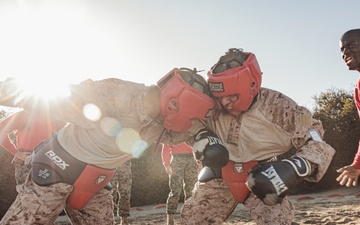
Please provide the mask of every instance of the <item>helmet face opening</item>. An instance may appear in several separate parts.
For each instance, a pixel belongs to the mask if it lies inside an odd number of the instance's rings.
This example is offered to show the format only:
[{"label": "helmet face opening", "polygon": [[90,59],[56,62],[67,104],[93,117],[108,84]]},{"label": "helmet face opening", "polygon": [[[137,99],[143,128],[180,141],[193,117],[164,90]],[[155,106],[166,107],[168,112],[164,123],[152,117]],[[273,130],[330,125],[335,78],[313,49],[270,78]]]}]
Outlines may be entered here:
[{"label": "helmet face opening", "polygon": [[[208,95],[203,93],[208,88],[205,79],[204,81],[206,86],[203,84],[187,70],[181,76],[182,70],[176,68],[171,71],[158,82],[158,86],[160,87],[161,109],[163,120],[163,125],[168,131],[183,132],[190,128],[192,124],[192,119],[197,119],[206,120],[211,114],[212,110],[214,107],[214,101]],[[199,85],[202,87],[202,91],[197,90]]]},{"label": "helmet face opening", "polygon": [[243,65],[238,67],[232,68],[219,73],[214,73],[212,68],[208,73],[208,79],[209,87],[214,97],[222,97],[232,95],[238,95],[238,100],[234,104],[234,109],[240,111],[246,111],[250,106],[254,98],[260,90],[261,84],[261,78],[262,74],[259,67],[258,63],[254,54],[250,53]]}]

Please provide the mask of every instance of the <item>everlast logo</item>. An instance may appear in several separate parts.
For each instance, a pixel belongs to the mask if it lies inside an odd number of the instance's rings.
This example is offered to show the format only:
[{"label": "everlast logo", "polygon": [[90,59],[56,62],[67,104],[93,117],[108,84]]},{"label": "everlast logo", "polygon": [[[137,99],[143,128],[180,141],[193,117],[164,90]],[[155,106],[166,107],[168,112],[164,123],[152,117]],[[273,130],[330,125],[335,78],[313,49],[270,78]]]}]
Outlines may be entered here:
[{"label": "everlast logo", "polygon": [[260,173],[262,174],[268,178],[269,178],[273,185],[277,193],[277,195],[279,195],[285,191],[289,189],[288,188],[281,179],[280,177],[277,173],[273,166],[269,167],[269,168],[262,172]]},{"label": "everlast logo", "polygon": [[224,87],[223,83],[219,82],[220,83],[215,83],[209,82],[209,87],[212,93],[213,92],[224,92]]},{"label": "everlast logo", "polygon": [[69,164],[65,164],[67,163],[58,156],[51,150],[50,150],[46,152],[45,155],[60,168],[63,170],[65,170],[68,165],[69,167]]},{"label": "everlast logo", "polygon": [[227,147],[223,144],[222,140],[218,139],[217,137],[209,136],[208,135],[208,139],[209,143],[208,143],[210,146],[215,144],[219,144],[225,147],[225,148]]}]

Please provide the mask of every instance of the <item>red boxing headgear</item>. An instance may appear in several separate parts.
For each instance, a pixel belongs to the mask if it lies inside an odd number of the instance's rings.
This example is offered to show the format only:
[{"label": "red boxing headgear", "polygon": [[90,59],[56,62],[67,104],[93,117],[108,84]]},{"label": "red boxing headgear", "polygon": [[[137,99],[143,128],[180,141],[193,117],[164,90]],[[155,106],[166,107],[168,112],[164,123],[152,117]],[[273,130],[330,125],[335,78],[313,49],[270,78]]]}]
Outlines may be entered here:
[{"label": "red boxing headgear", "polygon": [[215,68],[213,66],[208,73],[208,80],[209,86],[213,96],[218,97],[222,97],[235,94],[238,95],[238,99],[233,105],[234,109],[240,111],[246,111],[250,106],[254,98],[260,90],[261,84],[262,74],[258,63],[256,58],[254,54],[250,53],[244,53],[249,55],[246,60],[241,67],[240,66],[226,70],[222,72],[218,73],[213,72]]},{"label": "red boxing headgear", "polygon": [[[210,116],[215,104],[211,97],[206,94],[206,89],[210,93],[205,79],[203,78],[194,71],[183,68],[179,69],[175,68],[162,78],[157,83],[160,88],[161,110],[164,128],[169,131],[182,132],[188,130],[192,124],[191,119],[198,119],[205,120]],[[202,87],[203,91],[194,88],[194,86]]]}]

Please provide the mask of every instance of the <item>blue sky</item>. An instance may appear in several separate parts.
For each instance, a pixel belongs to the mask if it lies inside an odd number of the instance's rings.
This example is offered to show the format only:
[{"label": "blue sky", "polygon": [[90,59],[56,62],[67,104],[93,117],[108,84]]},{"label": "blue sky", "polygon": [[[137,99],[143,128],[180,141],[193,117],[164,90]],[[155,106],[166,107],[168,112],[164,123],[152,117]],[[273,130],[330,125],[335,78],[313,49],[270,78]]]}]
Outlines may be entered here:
[{"label": "blue sky", "polygon": [[40,86],[49,81],[76,83],[88,78],[99,79],[113,77],[152,85],[174,67],[197,68],[205,78],[209,69],[228,48],[237,47],[252,52],[257,56],[263,75],[262,86],[283,92],[298,103],[311,109],[313,102],[312,97],[331,88],[352,90],[358,78],[358,72],[348,71],[340,56],[339,45],[339,38],[347,29],[360,28],[359,1],[345,1],[305,0],[301,1],[237,0],[184,0],[180,1],[166,0],[5,0],[0,0],[0,80],[9,76],[26,78]]}]

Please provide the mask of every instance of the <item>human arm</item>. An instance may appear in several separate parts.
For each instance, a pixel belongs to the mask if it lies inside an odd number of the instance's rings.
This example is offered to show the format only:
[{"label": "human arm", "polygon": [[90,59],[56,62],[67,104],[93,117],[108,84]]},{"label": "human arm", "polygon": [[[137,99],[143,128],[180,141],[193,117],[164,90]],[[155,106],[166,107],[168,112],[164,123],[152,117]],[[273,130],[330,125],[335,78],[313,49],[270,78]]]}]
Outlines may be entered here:
[{"label": "human arm", "polygon": [[17,149],[13,142],[9,139],[11,138],[10,136],[6,137],[1,135],[0,140],[0,145],[7,151],[14,155],[16,155],[17,151]]},{"label": "human arm", "polygon": [[0,104],[4,106],[14,107],[20,100],[20,98],[19,98],[23,92],[19,84],[19,81],[15,79],[10,77],[2,81],[0,81]]},{"label": "human arm", "polygon": [[262,115],[279,128],[285,135],[284,140],[289,143],[289,147],[284,153],[293,147],[296,149],[296,150],[293,156],[301,157],[309,161],[311,165],[317,168],[311,175],[304,178],[306,180],[312,182],[319,182],[326,172],[330,164],[335,153],[335,149],[324,141],[323,138],[325,133],[321,121],[314,118],[311,113],[307,108],[300,106],[295,102],[286,96],[278,92],[269,91],[262,93],[262,96],[266,96],[261,110]]},{"label": "human arm", "polygon": [[[294,156],[280,161],[273,161],[262,163],[260,163],[252,168],[249,172],[246,184],[253,193],[267,205],[274,205],[281,202],[284,197],[302,180],[312,180],[314,175],[318,172],[318,165],[308,159],[313,159],[311,154],[306,158],[295,154]],[[314,141],[319,143],[323,142],[315,129],[309,129],[309,136],[311,137],[307,142]]]},{"label": "human arm", "polygon": [[[359,139],[358,150],[354,157],[352,164],[344,166],[341,168],[337,169],[337,172],[341,174],[335,179],[339,182],[340,185],[346,185],[347,187],[356,186],[358,185],[358,179],[360,175],[360,141]],[[359,78],[357,85],[357,86],[354,90],[354,98],[355,106],[356,106],[359,117],[360,117],[360,96],[358,87],[360,86],[360,80]]]},{"label": "human arm", "polygon": [[[276,126],[276,130],[280,131],[283,143],[288,143],[289,147],[280,152],[284,153],[293,147],[297,150],[294,154],[285,161],[269,162],[264,166],[260,165],[252,170],[258,172],[254,174],[255,179],[258,174],[266,173],[265,171],[272,165],[280,182],[279,184],[284,184],[286,188],[279,189],[279,192],[275,192],[276,188],[272,181],[274,181],[269,176],[268,181],[269,186],[272,190],[272,193],[276,193],[280,197],[284,196],[302,180],[313,182],[318,182],[324,175],[330,164],[335,152],[335,150],[323,140],[324,130],[320,121],[312,118],[310,111],[303,107],[299,106],[293,101],[280,93],[271,91],[267,91],[266,96],[264,93],[260,96],[267,99],[259,99],[262,104],[259,110],[263,117]],[[268,187],[255,182],[255,186],[264,187],[263,192],[259,198],[264,198],[264,195],[271,192]],[[306,164],[311,169],[299,176],[297,171],[302,171]],[[249,180],[250,188],[254,186]],[[294,168],[291,163],[298,166]],[[301,164],[294,163],[298,161]],[[260,167],[260,169],[254,169]]]},{"label": "human arm", "polygon": [[323,176],[330,163],[335,151],[332,147],[324,142],[320,133],[322,127],[318,120],[312,120],[313,123],[304,139],[300,138],[294,139],[299,146],[296,153],[292,157],[278,161],[261,163],[251,169],[247,181],[248,188],[267,205],[273,205],[281,202],[285,195],[297,185],[300,181],[304,180],[316,182]]},{"label": "human arm", "polygon": [[287,193],[293,188],[302,180],[306,177],[311,175],[314,171],[311,166],[308,160],[296,156],[289,159],[284,159],[280,161],[272,161],[260,163],[254,166],[249,172],[246,183],[247,187],[261,200],[267,205],[274,205],[281,202]]},{"label": "human arm", "polygon": [[[56,101],[52,99],[51,102],[47,99],[38,96],[28,91],[26,86],[23,81],[11,78],[9,78],[0,82],[0,105],[11,107],[16,107],[24,109],[29,112],[34,111],[41,113],[46,112],[52,116],[56,116],[63,113],[63,111],[68,111],[69,105],[73,107],[76,106],[76,102],[73,101],[76,90],[78,85],[72,85],[69,89],[70,93],[69,96],[56,96]],[[65,115],[68,113],[66,112],[63,114]],[[47,85],[46,83],[41,85]],[[38,88],[42,88],[40,85]]]},{"label": "human arm", "polygon": [[221,170],[229,161],[229,153],[223,142],[219,139],[215,133],[208,129],[201,129],[195,137],[195,139],[193,147],[193,151],[195,155],[196,160],[200,162],[203,168],[201,170],[198,175],[198,180],[201,182],[207,182],[213,179],[220,178],[222,177]]},{"label": "human arm", "polygon": [[355,156],[351,165],[353,167],[357,169],[360,169],[360,142],[359,140],[358,150]]},{"label": "human arm", "polygon": [[[125,88],[126,83],[118,79],[106,79],[99,81],[86,80],[78,84],[72,84],[63,88],[68,90],[68,95],[59,95],[51,99],[42,98],[26,92],[26,88],[17,80],[11,79],[0,82],[0,104],[6,106],[22,108],[30,112],[43,113],[45,112],[55,118],[65,122],[73,123],[84,128],[94,128],[94,121],[87,117],[89,105],[96,106],[91,109],[97,108],[101,115],[106,116],[109,108],[104,106],[108,103],[106,96],[107,92],[112,97],[111,93]],[[47,85],[45,82],[43,85]]]},{"label": "human arm", "polygon": [[337,172],[341,174],[335,179],[339,182],[340,185],[346,185],[347,187],[356,186],[358,185],[358,179],[360,175],[360,140],[359,143],[358,150],[351,165],[348,165],[338,169]]},{"label": "human arm", "polygon": [[171,154],[170,156],[171,146],[167,144],[163,144],[162,150],[161,153],[162,160],[165,170],[167,174],[172,175],[172,168],[170,164],[170,162]]},{"label": "human arm", "polygon": [[15,133],[19,130],[21,130],[26,124],[28,117],[28,113],[24,111],[18,111],[20,112],[16,112],[5,119],[0,123],[0,145],[6,150],[16,156],[16,154],[21,158],[22,158],[21,154],[17,154],[17,149],[11,138],[16,138],[16,137]]},{"label": "human arm", "polygon": [[171,165],[167,165],[169,166],[165,166],[165,171],[168,175],[172,176],[173,175],[173,171]]},{"label": "human arm", "polygon": [[[311,175],[304,178],[306,180],[312,182],[316,182],[320,181],[325,174],[336,152],[334,148],[328,144],[323,140],[324,132],[325,134],[322,124],[321,120],[312,119],[312,123],[310,127],[307,132],[306,138],[300,139],[299,138],[293,141],[294,145],[298,149],[295,154],[295,156],[301,157],[309,161],[313,169],[313,171]],[[305,144],[300,144],[304,141],[305,139]]]},{"label": "human arm", "polygon": [[358,179],[360,175],[360,169],[358,169],[351,165],[347,165],[337,170],[338,174],[339,172],[340,174],[336,179],[339,183],[341,186],[346,185],[347,187],[356,186],[358,185]]}]

